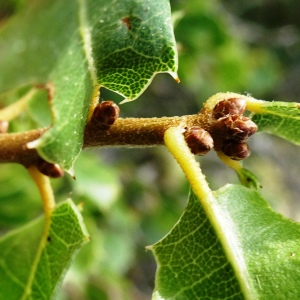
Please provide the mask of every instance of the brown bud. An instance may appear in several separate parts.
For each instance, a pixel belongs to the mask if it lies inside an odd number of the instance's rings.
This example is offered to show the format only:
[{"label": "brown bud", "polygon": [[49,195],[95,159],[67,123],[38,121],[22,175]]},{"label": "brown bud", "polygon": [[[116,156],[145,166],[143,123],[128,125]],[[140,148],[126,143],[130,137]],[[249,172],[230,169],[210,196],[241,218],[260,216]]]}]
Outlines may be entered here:
[{"label": "brown bud", "polygon": [[193,154],[202,156],[203,155],[204,155],[212,149],[213,149],[214,145],[213,139],[209,133],[200,127],[194,126],[195,127],[188,128],[184,134],[185,138],[186,141]]},{"label": "brown bud", "polygon": [[120,113],[120,111],[119,106],[112,101],[104,101],[97,105],[94,110],[91,120],[91,123],[95,126],[96,126],[100,129],[106,130],[107,129],[116,121]]},{"label": "brown bud", "polygon": [[247,139],[255,133],[256,133],[257,129],[258,129],[256,124],[250,119],[248,117],[236,115],[234,115],[226,118],[226,120],[224,117],[224,124],[227,128],[227,132],[229,136],[230,139],[235,139],[239,141],[245,140]]},{"label": "brown bud", "polygon": [[231,99],[223,100],[217,103],[213,110],[213,114],[214,118],[218,119],[229,115],[236,115],[243,114],[245,110],[246,106],[246,101],[245,99],[233,98],[229,98]]},{"label": "brown bud", "polygon": [[0,134],[3,133],[7,133],[8,131],[9,123],[6,121],[0,121]]},{"label": "brown bud", "polygon": [[248,145],[244,142],[239,142],[232,140],[230,141],[226,141],[223,146],[222,149],[223,153],[227,156],[234,160],[241,160],[247,158],[250,154],[250,150]]},{"label": "brown bud", "polygon": [[56,164],[50,163],[42,159],[40,159],[37,165],[38,170],[43,174],[52,178],[58,178],[63,176],[64,175],[64,171],[60,168],[58,164]]}]

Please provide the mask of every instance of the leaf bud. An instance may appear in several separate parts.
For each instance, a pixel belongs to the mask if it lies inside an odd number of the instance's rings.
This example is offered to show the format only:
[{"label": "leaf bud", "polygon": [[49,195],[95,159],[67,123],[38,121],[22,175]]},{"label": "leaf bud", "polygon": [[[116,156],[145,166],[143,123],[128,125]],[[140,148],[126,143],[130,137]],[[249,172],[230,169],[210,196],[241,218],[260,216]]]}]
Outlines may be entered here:
[{"label": "leaf bud", "polygon": [[256,124],[250,119],[248,117],[236,115],[232,115],[234,116],[229,116],[228,118],[224,119],[224,124],[227,128],[227,132],[229,136],[230,139],[235,139],[240,141],[248,139],[251,136],[256,132],[258,128]]},{"label": "leaf bud", "polygon": [[227,156],[234,160],[241,160],[247,158],[250,154],[251,153],[248,145],[244,142],[239,142],[234,140],[230,140],[225,142],[222,148],[223,153]]},{"label": "leaf bud", "polygon": [[210,134],[202,128],[197,126],[193,126],[195,127],[187,128],[184,134],[186,142],[190,149],[193,154],[202,156],[206,154],[208,152],[214,147],[214,143],[212,138]]},{"label": "leaf bud", "polygon": [[246,101],[245,99],[235,98],[229,98],[231,99],[223,100],[217,103],[213,110],[213,117],[217,119],[228,116],[229,115],[239,115],[244,113],[246,108]]},{"label": "leaf bud", "polygon": [[112,101],[103,101],[96,106],[92,115],[91,122],[94,126],[96,126],[100,129],[106,130],[110,128],[110,126],[114,124],[114,123],[117,119],[120,113],[120,109],[119,106]]},{"label": "leaf bud", "polygon": [[43,174],[52,178],[58,178],[64,176],[64,171],[60,168],[58,164],[56,164],[50,163],[42,159],[41,158],[37,164],[37,166],[38,170]]}]

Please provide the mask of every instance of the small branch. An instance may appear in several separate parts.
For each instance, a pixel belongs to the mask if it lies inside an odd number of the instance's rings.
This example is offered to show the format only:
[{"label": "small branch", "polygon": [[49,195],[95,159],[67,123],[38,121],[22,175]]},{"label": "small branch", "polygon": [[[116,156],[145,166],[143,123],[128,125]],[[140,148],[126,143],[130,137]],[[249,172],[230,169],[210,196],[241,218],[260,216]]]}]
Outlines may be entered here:
[{"label": "small branch", "polygon": [[[184,127],[199,126],[208,131],[212,128],[213,119],[212,121],[207,114],[201,114],[176,117],[148,118],[118,118],[116,122],[107,130],[100,129],[90,123],[86,127],[85,131],[83,148],[100,147],[142,147],[164,145],[164,141],[163,137],[166,130],[170,127],[179,126]],[[0,163],[19,163],[27,167],[37,164],[40,159],[36,150],[27,148],[26,144],[37,139],[47,130],[47,128],[20,133],[0,134]]]},{"label": "small branch", "polygon": [[[245,96],[238,97],[239,94],[227,93],[225,94],[218,94],[212,97],[205,103],[204,107],[198,114],[175,117],[149,118],[118,118],[118,111],[115,111],[115,107],[108,101],[101,103],[89,118],[85,129],[84,136],[83,148],[100,147],[142,147],[164,145],[164,133],[171,127],[177,127],[195,130],[195,127],[203,129],[212,139],[205,149],[210,150],[213,146],[216,152],[221,151],[233,160],[240,160],[245,158],[251,153],[246,142],[257,130],[257,126],[249,118],[242,116],[245,110],[246,102]],[[28,149],[27,144],[37,139],[48,129],[40,129],[22,133],[10,134],[0,134],[0,162],[13,162],[22,164],[26,167],[37,165],[40,159],[35,149]],[[192,152],[196,154],[199,151],[197,146]],[[206,152],[200,149],[201,155]],[[197,138],[194,133],[192,139]]]},{"label": "small branch", "polygon": [[84,140],[84,148],[92,147],[107,146],[139,147],[163,145],[164,143],[164,132],[170,127],[174,127],[179,126],[184,127],[199,126],[206,130],[211,129],[211,121],[207,115],[203,114],[199,114],[195,115],[190,115],[178,117],[147,118],[118,118],[115,123],[111,126],[109,130],[100,130],[95,126],[88,124],[85,131]]},{"label": "small branch", "polygon": [[241,162],[240,161],[236,161],[231,159],[222,152],[221,151],[217,151],[217,154],[220,160],[225,164],[232,169],[237,173],[240,173],[243,167]]},{"label": "small branch", "polygon": [[39,190],[43,203],[46,222],[46,223],[51,221],[50,220],[51,213],[55,206],[55,201],[54,196],[49,177],[45,175],[44,175],[34,166],[28,167],[28,171],[30,175],[33,179],[37,186]]},{"label": "small branch", "polygon": [[0,120],[3,121],[10,121],[12,120],[22,113],[26,108],[29,102],[38,90],[36,88],[32,88],[21,98],[17,101],[6,107],[0,110]]},{"label": "small branch", "polygon": [[30,142],[37,139],[44,133],[46,129],[39,129],[20,133],[0,134],[0,163],[4,163],[8,162],[13,163],[18,163],[22,164],[26,167],[32,166],[37,164],[38,160],[40,159],[35,149],[28,149],[26,145]]}]

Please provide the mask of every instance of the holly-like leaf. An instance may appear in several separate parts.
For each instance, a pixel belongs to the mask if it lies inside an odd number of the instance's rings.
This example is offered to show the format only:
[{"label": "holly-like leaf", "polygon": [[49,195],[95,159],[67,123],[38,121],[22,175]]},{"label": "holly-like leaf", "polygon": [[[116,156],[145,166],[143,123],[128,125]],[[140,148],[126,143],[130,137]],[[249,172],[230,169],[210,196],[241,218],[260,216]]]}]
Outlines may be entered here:
[{"label": "holly-like leaf", "polygon": [[300,276],[298,271],[300,266],[300,225],[273,211],[257,191],[236,185],[227,185],[214,193],[217,209],[223,212],[220,218],[226,226],[223,231],[232,249],[224,249],[220,233],[216,232],[197,197],[191,192],[186,210],[176,225],[167,236],[152,246],[158,265],[156,277],[156,285],[153,299],[256,299],[271,299],[275,294],[277,299],[296,299],[300,292],[299,282]]},{"label": "holly-like leaf", "polygon": [[176,78],[177,62],[177,56],[174,37],[170,17],[170,8],[168,0],[147,1],[131,0],[121,1],[97,0],[83,0],[75,1],[46,0],[42,1],[27,2],[23,9],[5,25],[0,33],[0,93],[26,85],[32,85],[50,82],[54,96],[50,103],[52,112],[52,126],[36,143],[31,145],[36,147],[39,153],[44,159],[59,164],[63,169],[70,170],[81,149],[83,140],[83,131],[85,126],[88,110],[95,88],[101,85],[123,95],[127,101],[135,99],[141,94],[150,83],[154,75],[159,72],[169,72]]},{"label": "holly-like leaf", "polygon": [[76,206],[69,200],[57,206],[51,215],[51,222],[50,227],[46,232],[43,228],[44,218],[41,218],[20,229],[11,232],[0,239],[0,250],[1,254],[0,265],[0,299],[52,299],[56,293],[58,288],[61,284],[64,275],[74,257],[82,246],[90,239],[83,223],[82,218]]},{"label": "holly-like leaf", "polygon": [[281,102],[253,101],[252,108],[254,112],[252,119],[258,126],[259,131],[262,131],[274,134],[286,139],[291,142],[300,145],[300,104],[298,103]]}]

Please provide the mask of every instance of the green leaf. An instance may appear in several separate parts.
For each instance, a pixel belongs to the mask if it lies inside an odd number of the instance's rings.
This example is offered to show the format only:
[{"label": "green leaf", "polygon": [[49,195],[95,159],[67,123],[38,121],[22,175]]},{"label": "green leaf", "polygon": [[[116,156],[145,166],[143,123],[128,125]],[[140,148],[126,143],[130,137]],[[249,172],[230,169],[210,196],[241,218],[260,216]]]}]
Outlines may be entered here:
[{"label": "green leaf", "polygon": [[50,103],[52,111],[52,127],[32,146],[37,148],[39,153],[44,159],[58,164],[63,168],[67,170],[71,169],[74,161],[80,152],[83,141],[83,134],[89,106],[95,89],[99,84],[125,96],[127,100],[132,100],[138,97],[150,83],[154,75],[159,72],[169,72],[176,78],[177,62],[177,56],[174,37],[170,17],[170,8],[168,0],[146,1],[131,0],[121,1],[115,1],[112,6],[111,0],[81,0],[75,1],[45,0],[28,3],[20,13],[10,20],[0,33],[0,93],[26,85],[32,85],[50,82],[54,88],[54,97]]},{"label": "green leaf", "polygon": [[[300,266],[300,225],[273,211],[257,191],[237,185],[228,185],[214,192],[216,208],[223,212],[220,218],[225,225],[225,239],[229,240],[230,250],[224,249],[218,232],[215,232],[197,197],[191,192],[188,205],[179,221],[169,234],[160,241],[152,246],[158,265],[155,292],[152,299],[244,299],[272,299],[276,294],[276,299],[296,299],[300,292],[299,282],[300,276],[298,271]],[[232,264],[237,265],[239,272],[234,271]],[[241,290],[241,283],[249,288]],[[227,253],[233,253],[230,258]]]},{"label": "green leaf", "polygon": [[226,299],[234,296],[242,298],[242,294],[233,270],[225,255],[221,244],[200,203],[195,195],[191,193],[189,198],[189,202],[182,217],[169,234],[160,241],[152,246],[153,250],[158,266],[156,277],[155,294],[161,295],[157,299]]},{"label": "green leaf", "polygon": [[0,212],[0,226],[2,231],[12,229],[27,223],[41,213],[41,204],[40,195],[37,193],[32,193],[35,186],[26,169],[22,166],[15,164],[1,164],[0,181],[0,203],[1,207]]},{"label": "green leaf", "polygon": [[236,170],[236,172],[241,183],[243,185],[249,188],[253,188],[257,190],[258,190],[262,187],[256,175],[249,170],[245,168],[241,168],[241,169]]},{"label": "green leaf", "polygon": [[79,199],[88,199],[85,203],[85,211],[88,203],[93,205],[103,213],[111,214],[112,207],[120,196],[121,184],[117,175],[112,169],[104,164],[95,153],[84,151],[79,157],[75,168],[76,176],[76,181],[73,185],[73,194]]},{"label": "green leaf", "polygon": [[73,1],[38,1],[27,5],[4,29],[0,34],[0,64],[2,71],[0,77],[0,92],[26,85],[33,85],[48,82],[53,84],[55,91],[54,97],[51,102],[53,125],[39,141],[37,145],[41,156],[50,161],[58,163],[65,169],[70,169],[82,146],[82,136],[89,104],[92,93],[92,84],[88,73],[86,60],[79,34],[78,13],[79,9],[77,3]]},{"label": "green leaf", "polygon": [[0,262],[0,299],[51,299],[55,296],[57,289],[61,284],[64,275],[77,252],[89,239],[88,233],[87,233],[80,214],[78,210],[71,200],[62,203],[56,207],[51,216],[51,222],[49,230],[43,233],[44,218],[38,219],[24,227],[9,233],[0,239],[0,245],[1,259]]},{"label": "green leaf", "polygon": [[170,72],[176,79],[177,75],[177,56],[171,20],[169,1],[167,0],[146,1],[134,0],[117,1],[112,7],[110,0],[108,5],[104,6],[100,12],[94,9],[89,9],[88,21],[91,26],[93,53],[98,78],[101,85],[109,89],[116,91],[122,95],[128,100],[136,99],[145,89],[149,85],[152,78],[157,72]]},{"label": "green leaf", "polygon": [[262,131],[274,134],[286,139],[300,146],[300,104],[298,103],[281,102],[277,102],[257,101],[258,104],[253,115],[252,120],[258,125],[259,131]]}]

